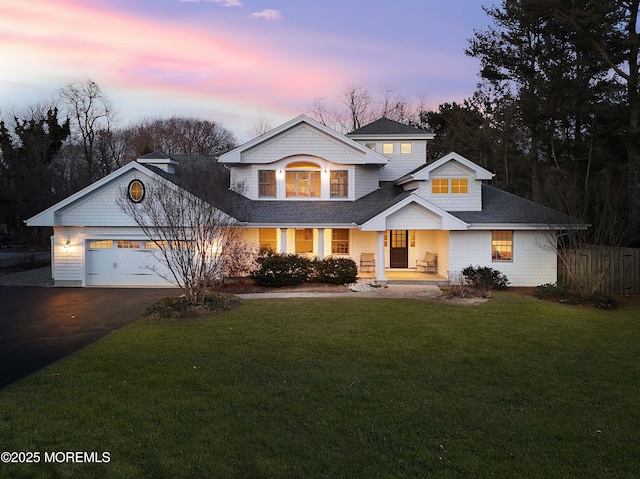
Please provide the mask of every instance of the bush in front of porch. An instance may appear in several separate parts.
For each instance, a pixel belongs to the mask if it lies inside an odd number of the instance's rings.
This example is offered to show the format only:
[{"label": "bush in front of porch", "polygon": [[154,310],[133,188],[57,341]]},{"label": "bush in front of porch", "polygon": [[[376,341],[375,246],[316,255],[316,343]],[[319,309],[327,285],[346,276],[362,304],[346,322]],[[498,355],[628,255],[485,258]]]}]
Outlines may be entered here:
[{"label": "bush in front of porch", "polygon": [[259,268],[252,272],[251,277],[258,286],[278,287],[296,285],[312,280],[318,282],[336,284],[346,284],[355,282],[357,275],[357,265],[351,258],[341,257],[329,257],[315,261],[303,256],[295,254],[283,254],[268,252],[258,259]]}]

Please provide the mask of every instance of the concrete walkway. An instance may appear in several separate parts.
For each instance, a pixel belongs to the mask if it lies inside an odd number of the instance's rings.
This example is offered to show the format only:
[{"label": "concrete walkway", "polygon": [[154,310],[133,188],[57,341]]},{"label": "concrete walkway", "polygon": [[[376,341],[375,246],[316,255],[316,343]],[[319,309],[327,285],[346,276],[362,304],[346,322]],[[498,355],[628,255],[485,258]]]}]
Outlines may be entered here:
[{"label": "concrete walkway", "polygon": [[254,299],[279,298],[305,298],[328,297],[370,298],[392,298],[415,299],[433,299],[439,297],[442,293],[439,287],[435,285],[390,284],[387,286],[370,291],[358,292],[324,293],[325,292],[297,292],[279,293],[281,292],[238,294],[237,296],[243,299],[249,300]]},{"label": "concrete walkway", "polygon": [[[442,293],[438,285],[430,284],[390,283],[387,287],[383,287],[370,291],[331,293],[333,292],[277,292],[236,294],[240,298],[249,300],[254,299],[283,298],[342,297],[365,298],[381,298],[432,299],[440,297]],[[50,267],[36,269],[4,275],[0,275],[0,286],[30,286],[51,287],[53,283]]]}]

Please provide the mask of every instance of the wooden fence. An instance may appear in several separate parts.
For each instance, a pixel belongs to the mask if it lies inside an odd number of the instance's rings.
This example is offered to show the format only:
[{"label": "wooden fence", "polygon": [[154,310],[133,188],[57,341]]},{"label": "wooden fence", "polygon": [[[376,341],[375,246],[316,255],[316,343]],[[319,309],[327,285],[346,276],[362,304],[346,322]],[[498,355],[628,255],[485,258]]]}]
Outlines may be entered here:
[{"label": "wooden fence", "polygon": [[640,249],[634,248],[602,248],[594,247],[592,248],[563,250],[558,252],[558,283],[589,293],[589,290],[602,292],[608,294],[640,294]]}]

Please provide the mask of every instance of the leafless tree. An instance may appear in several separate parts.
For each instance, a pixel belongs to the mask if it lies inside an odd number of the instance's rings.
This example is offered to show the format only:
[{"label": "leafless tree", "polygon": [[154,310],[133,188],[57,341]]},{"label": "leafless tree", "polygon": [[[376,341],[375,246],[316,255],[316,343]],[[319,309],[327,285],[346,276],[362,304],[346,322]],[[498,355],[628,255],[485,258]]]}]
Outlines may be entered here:
[{"label": "leafless tree", "polygon": [[82,152],[86,168],[86,175],[85,184],[89,184],[99,177],[98,172],[94,164],[96,162],[95,151],[96,141],[101,132],[108,132],[112,130],[116,121],[116,112],[110,100],[103,92],[97,83],[90,79],[75,81],[68,84],[59,90],[59,96],[68,116],[71,120],[72,130],[82,147]]},{"label": "leafless tree", "polygon": [[261,112],[257,118],[251,123],[251,127],[248,129],[247,133],[251,139],[259,137],[270,131],[274,128],[274,123],[273,118],[268,116]]},{"label": "leafless tree", "polygon": [[[123,191],[117,202],[119,209],[133,219],[154,246],[149,251],[167,270],[152,269],[160,276],[169,282],[182,288],[187,299],[194,304],[203,302],[207,288],[223,281],[225,269],[229,268],[228,257],[244,244],[242,237],[244,228],[240,222],[212,205],[209,198],[190,192],[174,183],[167,180],[153,182],[147,187],[142,200],[136,203],[130,199],[128,191]],[[196,184],[201,180],[208,182],[206,178],[194,178]],[[206,194],[206,190],[198,191]]]},{"label": "leafless tree", "polygon": [[235,147],[237,143],[234,134],[216,122],[197,118],[174,116],[170,118],[153,118],[144,120],[130,128],[129,135],[131,144],[137,156],[143,155],[155,151],[162,151],[175,154],[219,155]]},{"label": "leafless tree", "polygon": [[587,265],[582,263],[588,256],[580,253],[591,248],[611,252],[626,242],[631,230],[628,212],[625,207],[626,203],[625,189],[620,187],[620,183],[610,171],[603,171],[593,182],[598,189],[598,194],[593,194],[587,189],[586,194],[581,185],[581,181],[577,176],[563,175],[559,170],[553,175],[549,175],[543,189],[549,205],[573,219],[592,217],[595,222],[591,225],[567,221],[550,211],[548,217],[542,222],[548,241],[543,247],[555,251],[560,262],[567,273],[570,284],[566,284],[581,296],[588,297],[599,290],[606,276],[611,273],[608,264]]},{"label": "leafless tree", "polygon": [[335,103],[321,97],[315,98],[309,108],[309,114],[319,122],[337,131],[345,133],[350,132],[378,119],[384,117],[406,124],[421,125],[421,114],[426,108],[424,98],[420,98],[417,102],[413,102],[397,93],[394,87],[387,85],[380,88],[380,94],[374,94],[368,86],[361,84],[350,84],[345,87]]}]

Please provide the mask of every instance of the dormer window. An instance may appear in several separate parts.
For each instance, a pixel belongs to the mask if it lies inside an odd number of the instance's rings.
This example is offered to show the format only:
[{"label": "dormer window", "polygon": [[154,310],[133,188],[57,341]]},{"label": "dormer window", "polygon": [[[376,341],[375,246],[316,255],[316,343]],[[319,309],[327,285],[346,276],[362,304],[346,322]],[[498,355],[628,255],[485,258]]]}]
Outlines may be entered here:
[{"label": "dormer window", "polygon": [[449,192],[448,185],[448,179],[443,179],[435,178],[433,179],[432,180],[432,193],[435,194],[446,194]]},{"label": "dormer window", "polygon": [[469,191],[468,178],[435,178],[431,180],[432,184],[432,194],[446,194],[450,193],[455,194],[467,194]]},{"label": "dormer window", "polygon": [[456,194],[464,194],[468,193],[468,178],[451,178],[451,193]]},{"label": "dormer window", "polygon": [[386,155],[390,155],[394,154],[394,144],[392,143],[383,143],[382,148],[382,153]]},{"label": "dormer window", "polygon": [[286,189],[286,197],[315,198],[320,197],[321,193],[321,176],[320,167],[314,163],[306,162],[295,162],[288,165],[285,175]]},{"label": "dormer window", "polygon": [[400,146],[400,150],[401,154],[411,154],[412,152],[412,143],[401,143]]}]

